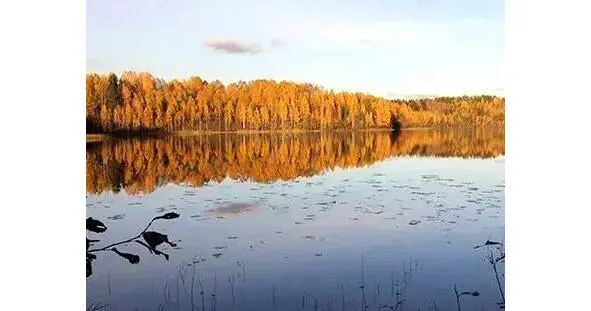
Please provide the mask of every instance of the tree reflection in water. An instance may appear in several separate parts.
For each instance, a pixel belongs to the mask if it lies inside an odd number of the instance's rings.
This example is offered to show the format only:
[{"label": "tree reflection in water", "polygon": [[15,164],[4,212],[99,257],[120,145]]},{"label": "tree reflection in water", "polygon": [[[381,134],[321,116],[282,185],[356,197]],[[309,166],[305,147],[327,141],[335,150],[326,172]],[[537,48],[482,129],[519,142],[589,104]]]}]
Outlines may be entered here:
[{"label": "tree reflection in water", "polygon": [[337,168],[363,167],[396,156],[409,156],[487,158],[504,155],[504,129],[474,129],[467,130],[366,131],[346,132],[315,132],[300,134],[227,134],[180,136],[171,136],[152,138],[115,139],[97,143],[88,143],[86,155],[87,193],[94,194],[110,191],[117,193],[122,190],[129,194],[149,193],[166,183],[187,184],[198,187],[209,182],[219,182],[228,177],[237,180],[251,180],[257,182],[270,182],[278,180],[291,180],[298,177],[307,177]]}]

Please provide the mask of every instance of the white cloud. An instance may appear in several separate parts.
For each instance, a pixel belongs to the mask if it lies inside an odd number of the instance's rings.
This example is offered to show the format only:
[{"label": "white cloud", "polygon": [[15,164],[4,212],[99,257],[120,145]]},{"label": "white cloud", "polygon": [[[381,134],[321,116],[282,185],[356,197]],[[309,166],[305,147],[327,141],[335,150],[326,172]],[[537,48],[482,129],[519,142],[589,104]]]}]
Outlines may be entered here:
[{"label": "white cloud", "polygon": [[213,49],[224,53],[237,54],[257,54],[262,52],[261,44],[257,43],[252,43],[240,42],[236,40],[220,37],[207,39],[204,44],[209,47]]},{"label": "white cloud", "polygon": [[[204,42],[205,45],[213,49],[223,53],[234,54],[257,54],[261,53],[265,51],[260,43],[256,42],[249,43],[223,37],[215,37],[209,39]],[[285,45],[286,43],[283,39],[275,38],[270,41],[270,49],[274,49],[279,48]]]}]

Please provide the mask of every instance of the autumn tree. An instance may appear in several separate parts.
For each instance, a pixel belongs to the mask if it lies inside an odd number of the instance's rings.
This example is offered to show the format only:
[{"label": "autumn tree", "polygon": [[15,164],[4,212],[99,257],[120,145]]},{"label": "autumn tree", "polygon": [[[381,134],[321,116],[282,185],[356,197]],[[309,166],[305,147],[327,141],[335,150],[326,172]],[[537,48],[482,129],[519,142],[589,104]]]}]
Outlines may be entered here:
[{"label": "autumn tree", "polygon": [[397,120],[402,127],[474,126],[479,127],[504,126],[504,98],[492,96],[480,96],[444,97],[413,100],[395,100],[378,97],[363,93],[337,92],[307,83],[301,84],[285,81],[257,80],[246,83],[242,81],[225,86],[219,81],[209,82],[198,77],[192,77],[186,80],[165,81],[154,77],[148,73],[125,72],[120,79],[114,74],[101,75],[89,73],[86,78],[86,115],[88,131],[138,131],[155,130],[164,131],[187,130],[237,130],[342,129],[393,128],[392,120]]}]

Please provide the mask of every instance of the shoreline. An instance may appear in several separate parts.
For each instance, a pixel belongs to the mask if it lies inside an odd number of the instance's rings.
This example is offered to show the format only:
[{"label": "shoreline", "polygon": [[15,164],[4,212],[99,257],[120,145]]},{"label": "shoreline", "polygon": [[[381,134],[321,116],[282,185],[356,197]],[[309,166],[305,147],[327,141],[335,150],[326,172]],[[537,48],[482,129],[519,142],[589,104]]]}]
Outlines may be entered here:
[{"label": "shoreline", "polygon": [[[181,136],[201,136],[227,134],[244,135],[271,134],[286,134],[288,135],[310,133],[331,132],[341,133],[344,132],[376,132],[383,131],[394,132],[395,130],[391,128],[370,128],[366,129],[317,129],[313,130],[303,129],[273,130],[232,130],[228,131],[210,130],[181,130],[169,132],[153,132],[127,133],[123,132],[119,133],[100,133],[86,134],[86,142],[88,143],[99,142],[107,140],[125,138],[148,137]],[[412,127],[408,128],[401,128],[399,132],[408,131],[443,129],[463,128],[461,127]]]},{"label": "shoreline", "polygon": [[[212,130],[180,130],[169,132],[148,132],[132,133],[100,133],[86,134],[86,142],[97,142],[110,139],[141,137],[173,136],[201,136],[227,134],[242,135],[273,134],[285,134],[289,135],[294,134],[315,133],[326,132],[356,132],[379,131],[393,131],[393,129],[385,128],[373,128],[369,129],[317,129],[313,130],[301,129],[275,130],[232,130],[228,131]],[[402,129],[400,130],[408,130],[412,128]],[[422,128],[426,130],[430,128]]]}]

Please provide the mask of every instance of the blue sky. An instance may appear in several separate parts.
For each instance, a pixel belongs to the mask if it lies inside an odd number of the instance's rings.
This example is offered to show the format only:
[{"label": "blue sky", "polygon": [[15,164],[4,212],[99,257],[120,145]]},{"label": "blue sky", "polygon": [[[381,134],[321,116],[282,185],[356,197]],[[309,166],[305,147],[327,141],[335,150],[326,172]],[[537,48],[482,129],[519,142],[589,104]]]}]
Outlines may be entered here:
[{"label": "blue sky", "polygon": [[310,1],[254,0],[248,1],[196,0],[163,1],[159,0],[87,0],[87,72],[148,71],[163,79],[183,78],[196,75],[208,80],[218,79],[224,83],[261,78],[313,83],[336,90],[359,91],[387,97],[419,96],[423,95],[504,94],[504,2],[495,0],[382,0],[350,1],[344,0]]}]

